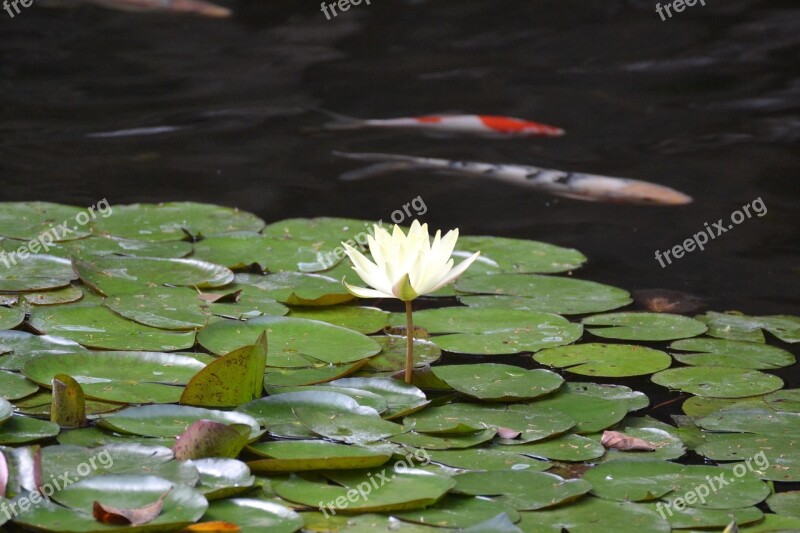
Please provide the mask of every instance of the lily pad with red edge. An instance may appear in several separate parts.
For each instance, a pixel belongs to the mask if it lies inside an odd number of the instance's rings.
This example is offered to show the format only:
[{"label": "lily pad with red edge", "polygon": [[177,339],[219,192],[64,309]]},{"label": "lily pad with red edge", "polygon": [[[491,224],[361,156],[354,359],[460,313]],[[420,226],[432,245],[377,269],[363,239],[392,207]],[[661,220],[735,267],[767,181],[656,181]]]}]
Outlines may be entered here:
[{"label": "lily pad with red edge", "polygon": [[183,461],[193,459],[214,458],[236,458],[240,452],[250,439],[250,428],[245,424],[227,424],[210,420],[198,420],[192,424],[181,434],[177,436],[177,443],[172,447],[177,460]]}]

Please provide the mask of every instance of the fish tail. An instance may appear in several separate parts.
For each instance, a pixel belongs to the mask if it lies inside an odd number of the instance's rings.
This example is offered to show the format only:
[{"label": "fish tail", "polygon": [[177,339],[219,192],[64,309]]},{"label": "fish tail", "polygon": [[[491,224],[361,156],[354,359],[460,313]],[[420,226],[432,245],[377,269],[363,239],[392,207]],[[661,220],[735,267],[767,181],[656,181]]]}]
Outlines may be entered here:
[{"label": "fish tail", "polygon": [[385,162],[383,163],[377,163],[358,169],[346,172],[340,175],[339,179],[342,181],[355,181],[378,176],[392,172],[410,168],[414,165],[404,162]]},{"label": "fish tail", "polygon": [[312,109],[334,120],[330,122],[326,123],[322,126],[325,129],[333,130],[352,129],[357,129],[365,126],[365,121],[351,116],[341,114],[321,108],[316,107]]}]

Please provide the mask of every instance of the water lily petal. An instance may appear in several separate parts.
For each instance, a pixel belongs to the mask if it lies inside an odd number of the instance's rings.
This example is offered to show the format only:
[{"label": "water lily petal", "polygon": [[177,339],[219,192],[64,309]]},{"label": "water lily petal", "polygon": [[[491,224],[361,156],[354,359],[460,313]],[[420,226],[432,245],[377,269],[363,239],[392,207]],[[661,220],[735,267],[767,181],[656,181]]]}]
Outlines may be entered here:
[{"label": "water lily petal", "polygon": [[387,297],[392,298],[396,297],[392,294],[386,294],[380,291],[368,288],[360,287],[351,285],[344,281],[343,283],[347,290],[356,296],[363,298],[385,298]]},{"label": "water lily petal", "polygon": [[480,252],[477,252],[466,259],[453,269],[428,292],[434,292],[451,282],[457,278],[480,256]]},{"label": "water lily petal", "polygon": [[368,285],[382,292],[391,292],[391,284],[385,278],[380,268],[375,264],[354,248],[346,243],[342,243],[346,253],[353,263],[353,268],[362,280]]}]

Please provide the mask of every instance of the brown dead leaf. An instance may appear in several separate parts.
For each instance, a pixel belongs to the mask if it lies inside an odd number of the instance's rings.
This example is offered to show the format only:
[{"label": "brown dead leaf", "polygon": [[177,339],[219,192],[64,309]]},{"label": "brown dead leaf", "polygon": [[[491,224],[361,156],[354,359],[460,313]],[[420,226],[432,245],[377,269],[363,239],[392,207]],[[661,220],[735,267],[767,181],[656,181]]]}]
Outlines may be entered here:
[{"label": "brown dead leaf", "polygon": [[162,510],[164,501],[169,492],[168,490],[155,502],[139,508],[128,509],[120,508],[104,505],[97,501],[93,502],[93,515],[96,520],[105,524],[128,525],[133,525],[133,526],[146,524],[158,517]]},{"label": "brown dead leaf", "polygon": [[198,298],[203,301],[209,303],[237,303],[242,292],[242,289],[228,293],[221,293],[217,294],[207,293],[202,293],[198,292]]},{"label": "brown dead leaf", "polygon": [[241,528],[237,525],[232,523],[221,521],[211,521],[209,522],[204,522],[190,525],[181,530],[180,533],[237,533],[241,532]]},{"label": "brown dead leaf", "polygon": [[628,436],[620,432],[614,431],[604,431],[601,440],[601,444],[608,449],[616,449],[622,451],[655,451],[655,446],[650,442],[640,438]]},{"label": "brown dead leaf", "polygon": [[706,303],[703,298],[684,292],[665,289],[640,289],[631,292],[635,302],[651,312],[683,314],[695,312],[704,307]]}]

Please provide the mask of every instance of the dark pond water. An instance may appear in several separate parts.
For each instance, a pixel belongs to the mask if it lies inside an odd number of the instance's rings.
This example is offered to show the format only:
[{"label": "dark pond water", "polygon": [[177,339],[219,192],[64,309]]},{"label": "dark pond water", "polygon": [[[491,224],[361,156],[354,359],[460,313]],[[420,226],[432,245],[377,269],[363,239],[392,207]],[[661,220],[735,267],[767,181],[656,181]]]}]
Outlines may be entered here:
[{"label": "dark pond water", "polygon": [[[650,0],[504,0],[372,1],[326,21],[317,1],[229,1],[236,14],[228,20],[122,13],[95,8],[49,9],[37,4],[11,20],[0,11],[0,197],[4,200],[42,199],[88,206],[105,197],[112,204],[187,199],[239,206],[271,221],[294,216],[346,216],[388,220],[393,210],[419,195],[428,207],[424,218],[435,227],[460,227],[462,232],[532,238],[581,249],[591,260],[580,276],[630,289],[665,288],[690,292],[709,299],[712,310],[738,309],[750,314],[800,314],[798,250],[800,105],[800,11],[794,1],[709,0],[662,22]],[[358,166],[330,155],[333,150],[381,152],[525,164],[637,178],[668,185],[695,197],[695,203],[678,207],[619,206],[567,200],[490,181],[404,171],[356,183],[342,183],[337,176]],[[409,116],[445,112],[518,116],[566,128],[566,137],[501,141],[460,137],[435,140],[412,132],[363,130],[328,132],[313,131],[327,120],[315,107],[364,118]],[[760,197],[768,214],[748,220],[664,269],[654,256]],[[164,128],[116,138],[94,134],[135,128]]]}]

